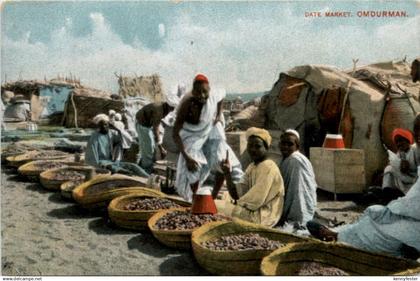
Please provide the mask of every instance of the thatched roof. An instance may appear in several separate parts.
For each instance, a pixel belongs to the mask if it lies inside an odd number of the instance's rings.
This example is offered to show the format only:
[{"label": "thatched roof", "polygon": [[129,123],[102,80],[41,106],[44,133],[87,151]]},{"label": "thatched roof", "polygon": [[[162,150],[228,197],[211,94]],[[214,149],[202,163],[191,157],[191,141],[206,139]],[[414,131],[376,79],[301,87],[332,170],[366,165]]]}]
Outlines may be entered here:
[{"label": "thatched roof", "polygon": [[75,96],[96,97],[97,98],[107,99],[111,99],[111,97],[112,93],[103,91],[101,90],[90,88],[83,87],[79,88],[75,88],[72,92],[73,92]]},{"label": "thatched roof", "polygon": [[6,83],[1,86],[2,91],[11,91],[15,93],[37,93],[41,89],[47,87],[60,86],[72,88],[77,88],[84,87],[80,83],[80,81],[75,79],[68,79],[56,78],[48,81],[46,80],[42,81],[38,80],[20,80]]},{"label": "thatched roof", "polygon": [[119,87],[119,95],[125,98],[132,97],[143,97],[147,99],[151,102],[159,102],[163,100],[163,94],[162,85],[160,77],[156,74],[149,76],[142,76],[126,77],[121,75],[117,75],[118,79]]}]

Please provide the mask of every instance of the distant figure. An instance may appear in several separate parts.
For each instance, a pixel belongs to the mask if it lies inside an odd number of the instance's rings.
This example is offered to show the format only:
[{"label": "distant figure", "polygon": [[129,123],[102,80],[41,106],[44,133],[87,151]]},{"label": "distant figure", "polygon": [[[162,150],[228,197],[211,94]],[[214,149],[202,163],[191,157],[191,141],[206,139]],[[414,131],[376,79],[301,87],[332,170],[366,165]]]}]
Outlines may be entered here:
[{"label": "distant figure", "polygon": [[229,154],[220,164],[226,179],[227,186],[232,202],[230,202],[230,198],[215,201],[219,213],[238,218],[269,227],[275,226],[278,222],[282,214],[284,199],[284,187],[283,180],[278,167],[275,162],[267,158],[267,153],[268,149],[271,144],[271,136],[267,130],[256,128],[249,128],[246,133],[248,142],[247,147],[247,152],[253,161],[247,168],[239,183],[235,184],[232,179],[231,168],[229,161]]},{"label": "distant figure", "polygon": [[[225,91],[214,91],[210,92],[209,82],[206,76],[199,74],[194,79],[192,92],[184,96],[179,106],[173,131],[173,138],[179,149],[180,153],[177,166],[176,183],[177,193],[186,200],[191,202],[193,195],[204,183],[208,178],[211,172],[218,167],[220,162],[225,156],[226,150],[229,150],[230,162],[233,168],[232,174],[235,181],[239,181],[243,174],[240,163],[226,141],[224,129],[224,123],[222,111],[222,105],[225,95]],[[219,170],[218,175],[218,180],[223,179],[223,175]]]},{"label": "distant figure", "polygon": [[420,58],[416,58],[412,63],[411,68],[411,73],[412,80],[414,83],[420,81]]},{"label": "distant figure", "polygon": [[138,136],[139,149],[141,156],[139,164],[144,170],[150,174],[153,170],[153,164],[155,160],[155,153],[156,143],[162,158],[165,158],[167,153],[162,144],[160,137],[159,127],[162,119],[170,113],[179,104],[179,98],[175,95],[168,94],[166,97],[166,102],[162,103],[150,103],[139,110],[136,115],[136,128]]},{"label": "distant figure", "polygon": [[115,120],[112,124],[121,135],[121,138],[122,142],[121,142],[124,153],[129,149],[130,149],[132,142],[133,144],[133,139],[131,135],[129,134],[125,128],[125,124],[122,121],[122,117],[120,113],[116,113],[114,119]]},{"label": "distant figure", "polygon": [[85,162],[90,165],[100,167],[105,163],[117,161],[121,158],[121,138],[118,132],[109,128],[109,124],[110,122],[109,117],[105,114],[100,114],[95,116],[93,120],[94,124],[97,126],[97,130],[93,132],[87,144],[85,156]]},{"label": "distant figure", "polygon": [[30,121],[31,119],[31,112],[30,101],[25,99],[23,95],[15,95],[11,100],[11,104],[7,105],[4,115],[5,119],[6,118],[16,119],[20,121]]},{"label": "distant figure", "polygon": [[281,137],[279,144],[279,148],[283,157],[279,165],[280,170],[283,177],[286,190],[285,195],[285,200],[281,222],[288,222],[293,223],[295,228],[304,228],[307,221],[312,220],[315,212],[317,201],[317,197],[316,193],[317,185],[315,180],[315,176],[312,165],[305,155],[299,152],[300,142],[300,136],[298,132],[289,128]]},{"label": "distant figure", "polygon": [[108,114],[110,123],[112,124],[116,121],[115,120],[116,111],[111,109],[112,110],[109,110]]}]

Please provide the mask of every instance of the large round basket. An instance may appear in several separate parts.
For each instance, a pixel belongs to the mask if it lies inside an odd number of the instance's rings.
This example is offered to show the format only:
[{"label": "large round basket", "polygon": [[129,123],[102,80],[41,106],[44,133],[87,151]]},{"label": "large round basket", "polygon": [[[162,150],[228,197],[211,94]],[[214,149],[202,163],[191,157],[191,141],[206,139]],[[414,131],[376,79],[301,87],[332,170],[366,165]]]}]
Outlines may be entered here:
[{"label": "large round basket", "polygon": [[262,260],[261,267],[261,274],[272,276],[274,275],[285,276],[297,275],[295,273],[309,262],[315,262],[325,266],[331,266],[342,270],[350,275],[373,276],[396,275],[412,275],[420,273],[420,264],[414,261],[378,254],[368,252],[339,243],[331,243],[320,242],[316,243],[291,244],[281,248],[273,252]]},{"label": "large round basket", "polygon": [[142,230],[147,229],[147,225],[148,221],[153,215],[157,213],[162,210],[125,210],[124,207],[131,202],[135,201],[135,200],[153,197],[158,197],[168,199],[179,205],[183,207],[191,207],[191,203],[172,197],[168,196],[148,195],[134,194],[122,196],[116,198],[111,201],[108,207],[108,212],[110,220],[115,224],[120,227],[129,229]]},{"label": "large round basket", "polygon": [[70,166],[83,166],[83,164],[81,163],[72,162],[67,160],[38,160],[36,161],[32,161],[22,165],[18,168],[18,173],[22,176],[27,178],[30,180],[34,181],[38,181],[39,179],[40,174],[45,171],[51,169],[62,168]]},{"label": "large round basket", "polygon": [[22,165],[29,162],[39,160],[54,160],[65,159],[71,156],[70,154],[61,151],[53,150],[43,150],[41,151],[30,151],[23,154],[12,156],[7,157],[8,164],[13,167],[17,168]]},{"label": "large round basket", "polygon": [[107,169],[102,169],[86,166],[73,166],[71,167],[67,167],[52,169],[45,171],[40,174],[40,181],[44,188],[52,190],[60,190],[60,186],[65,182],[72,180],[71,178],[55,179],[57,173],[64,171],[74,171],[79,172],[85,175],[85,179],[91,169],[95,169],[95,173],[101,175],[111,175],[110,171],[106,170]]},{"label": "large round basket", "polygon": [[238,219],[228,222],[213,222],[205,225],[195,230],[192,234],[192,246],[195,258],[202,267],[213,274],[222,275],[260,275],[260,263],[263,257],[271,253],[273,250],[232,250],[228,251],[212,250],[202,245],[205,242],[218,239],[222,236],[239,234],[256,233],[271,240],[279,241],[284,244],[291,243],[303,243],[316,240],[301,237],[270,228],[265,227]]},{"label": "large round basket", "polygon": [[124,195],[139,193],[152,195],[163,196],[164,194],[159,191],[145,187],[146,185],[147,179],[116,174],[109,176],[97,176],[91,180],[84,183],[76,187],[73,191],[73,199],[83,207],[89,209],[107,207],[110,201],[115,198]]},{"label": "large round basket", "polygon": [[5,148],[2,148],[1,151],[1,163],[3,164],[7,163],[7,158],[13,156],[21,155],[26,153],[29,151],[35,151],[34,149],[30,149],[25,147],[20,146],[11,144]]},{"label": "large round basket", "polygon": [[189,211],[188,209],[178,208],[179,209],[162,210],[157,213],[151,217],[148,221],[148,226],[151,231],[153,235],[158,241],[167,246],[172,248],[181,249],[191,249],[191,238],[192,230],[160,230],[155,227],[156,224],[159,219],[164,216],[170,212],[177,211],[185,211],[185,212]]}]

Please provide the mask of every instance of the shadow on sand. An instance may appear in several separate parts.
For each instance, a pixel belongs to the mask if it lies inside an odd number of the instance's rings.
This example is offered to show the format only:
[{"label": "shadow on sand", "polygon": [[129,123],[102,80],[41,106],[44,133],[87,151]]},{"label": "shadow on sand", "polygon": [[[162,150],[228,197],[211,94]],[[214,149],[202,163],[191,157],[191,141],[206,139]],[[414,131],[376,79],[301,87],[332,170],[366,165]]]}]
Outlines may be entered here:
[{"label": "shadow on sand", "polygon": [[195,275],[208,276],[212,274],[201,268],[195,260],[194,256],[193,256],[192,252],[185,252],[177,256],[171,257],[164,261],[159,267],[160,275],[165,276],[193,276]]}]

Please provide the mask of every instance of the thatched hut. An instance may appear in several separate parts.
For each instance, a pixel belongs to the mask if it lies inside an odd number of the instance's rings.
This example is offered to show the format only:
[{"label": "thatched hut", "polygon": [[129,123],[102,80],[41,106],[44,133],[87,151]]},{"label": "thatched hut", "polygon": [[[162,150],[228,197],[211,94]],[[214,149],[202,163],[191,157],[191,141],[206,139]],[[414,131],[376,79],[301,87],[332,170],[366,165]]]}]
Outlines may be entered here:
[{"label": "thatched hut", "polygon": [[1,86],[2,94],[9,91],[18,96],[22,96],[26,100],[30,101],[31,120],[37,121],[42,118],[59,112],[63,112],[64,108],[64,104],[69,94],[73,89],[82,87],[79,80],[72,78],[63,78],[59,77],[55,79],[42,81],[36,80],[22,80],[6,83]]},{"label": "thatched hut", "polygon": [[142,76],[126,77],[121,75],[117,75],[118,79],[119,89],[119,95],[124,98],[142,97],[152,102],[160,102],[164,100],[164,95],[160,78],[157,74],[149,76]]},{"label": "thatched hut", "polygon": [[63,125],[66,127],[82,127],[80,128],[95,127],[91,120],[98,114],[103,113],[107,114],[112,109],[118,112],[122,112],[124,108],[124,102],[121,100],[114,100],[111,93],[89,88],[74,88],[70,94],[65,104],[63,120]]}]

